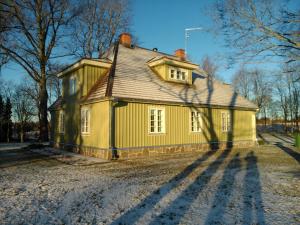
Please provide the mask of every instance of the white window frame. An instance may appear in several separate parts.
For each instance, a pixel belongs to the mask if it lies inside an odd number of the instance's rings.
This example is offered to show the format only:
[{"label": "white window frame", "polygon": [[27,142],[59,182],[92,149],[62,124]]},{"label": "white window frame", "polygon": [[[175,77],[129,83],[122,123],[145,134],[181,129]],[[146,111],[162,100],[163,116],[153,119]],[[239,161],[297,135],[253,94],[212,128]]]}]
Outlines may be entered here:
[{"label": "white window frame", "polygon": [[84,107],[82,108],[81,109],[81,133],[84,134],[90,134],[90,126],[91,116],[91,112],[89,107]]},{"label": "white window frame", "polygon": [[76,85],[77,80],[76,82],[76,78],[75,76],[71,76],[69,80],[69,93],[70,95],[74,95],[76,92],[76,86],[77,84]]},{"label": "white window frame", "polygon": [[231,113],[229,112],[221,112],[221,128],[222,132],[231,132],[232,130],[232,120]]},{"label": "white window frame", "polygon": [[[201,133],[202,131],[203,124],[202,120],[203,122],[202,116],[203,118],[203,113],[200,111],[195,110],[191,110],[190,113],[190,131],[193,133]],[[196,126],[196,129],[193,128]],[[193,119],[196,118],[196,120]]]},{"label": "white window frame", "polygon": [[[165,132],[165,108],[161,107],[154,107],[150,106],[148,112],[148,125],[149,129],[148,130],[149,134],[164,134]],[[158,119],[160,116],[160,120]],[[151,113],[154,112],[154,114]],[[152,128],[153,126],[153,130]]]},{"label": "white window frame", "polygon": [[[188,79],[188,70],[181,68],[180,68],[169,66],[169,77],[171,80],[182,81],[187,81]],[[174,71],[174,77],[172,77],[172,71]],[[185,75],[183,76],[185,76],[183,80],[182,74],[184,73]],[[177,74],[179,73],[179,78],[177,78]]]},{"label": "white window frame", "polygon": [[59,133],[64,134],[65,132],[65,116],[64,111],[60,111],[59,114]]}]

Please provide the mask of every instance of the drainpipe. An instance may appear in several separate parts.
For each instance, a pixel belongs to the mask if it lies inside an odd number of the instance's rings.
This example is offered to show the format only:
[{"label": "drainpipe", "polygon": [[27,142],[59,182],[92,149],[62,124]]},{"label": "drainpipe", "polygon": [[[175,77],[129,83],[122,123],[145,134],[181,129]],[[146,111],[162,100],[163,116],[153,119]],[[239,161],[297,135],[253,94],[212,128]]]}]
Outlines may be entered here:
[{"label": "drainpipe", "polygon": [[117,149],[115,146],[115,107],[118,103],[118,99],[114,98],[111,98],[109,101],[109,148],[112,154],[112,155],[111,159],[114,160],[119,158],[118,154],[117,153]]}]

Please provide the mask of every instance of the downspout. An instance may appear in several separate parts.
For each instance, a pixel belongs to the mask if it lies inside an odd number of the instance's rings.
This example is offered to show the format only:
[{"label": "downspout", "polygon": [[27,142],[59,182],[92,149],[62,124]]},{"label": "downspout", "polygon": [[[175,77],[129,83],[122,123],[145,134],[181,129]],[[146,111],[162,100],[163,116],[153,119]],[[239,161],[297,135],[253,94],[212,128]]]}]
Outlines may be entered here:
[{"label": "downspout", "polygon": [[112,97],[112,91],[114,78],[116,66],[118,52],[119,42],[116,42],[114,49],[114,57],[113,62],[108,78],[107,87],[105,96],[109,98],[109,149],[111,152],[111,159],[117,159],[118,157],[117,150],[115,146],[115,106],[118,102]]}]

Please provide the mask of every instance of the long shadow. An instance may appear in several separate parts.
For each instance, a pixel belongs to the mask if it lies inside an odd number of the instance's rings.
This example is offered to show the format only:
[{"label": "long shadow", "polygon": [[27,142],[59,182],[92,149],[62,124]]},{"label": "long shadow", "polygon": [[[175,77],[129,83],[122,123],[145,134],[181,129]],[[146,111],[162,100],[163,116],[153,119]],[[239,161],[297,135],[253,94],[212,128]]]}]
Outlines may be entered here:
[{"label": "long shadow", "polygon": [[290,144],[294,144],[292,140],[286,139],[276,134],[272,133],[270,134],[275,137],[276,137],[276,138],[281,140],[285,142]]},{"label": "long shadow", "polygon": [[270,142],[264,137],[263,136],[261,133],[258,133],[258,135],[265,143],[270,144]]},{"label": "long shadow", "polygon": [[44,155],[21,149],[17,150],[5,150],[0,152],[0,168],[6,168],[23,165],[30,164],[41,161],[49,161],[53,160],[51,157]]},{"label": "long shadow", "polygon": [[223,217],[226,211],[225,211],[227,207],[234,188],[235,178],[238,172],[240,172],[241,168],[241,162],[240,157],[238,152],[230,161],[228,165],[226,167],[221,181],[216,191],[216,193],[210,210],[208,214],[206,219],[205,224],[215,224],[222,223],[223,221]]},{"label": "long shadow", "polygon": [[181,172],[159,188],[154,191],[133,208],[129,210],[117,219],[111,223],[111,225],[128,224],[134,224],[140,218],[149,211],[166,195],[174,189],[190,174],[205,161],[216,152],[214,151],[208,151],[201,157],[188,166]]},{"label": "long shadow", "polygon": [[299,164],[300,162],[300,153],[299,153],[295,151],[290,148],[289,148],[285,146],[281,144],[283,143],[277,142],[275,145],[295,159]]},{"label": "long shadow", "polygon": [[206,169],[197,176],[194,182],[190,184],[187,188],[180,193],[177,198],[170,203],[167,208],[166,208],[152,221],[151,221],[150,225],[163,224],[161,220],[165,216],[172,215],[172,224],[179,224],[181,219],[185,214],[188,210],[197,197],[197,193],[198,194],[204,189],[211,179],[216,172],[230,153],[231,149],[223,151]]},{"label": "long shadow", "polygon": [[[263,202],[261,194],[261,187],[259,170],[257,164],[257,158],[253,152],[250,152],[245,159],[247,163],[246,167],[247,171],[244,179],[244,183],[243,204],[244,202],[243,211],[243,224],[252,225],[250,224],[257,224],[262,225],[266,224],[265,222],[265,218],[263,210],[264,206],[263,207]],[[256,216],[255,220],[254,216]],[[256,223],[255,222],[256,219]]]}]

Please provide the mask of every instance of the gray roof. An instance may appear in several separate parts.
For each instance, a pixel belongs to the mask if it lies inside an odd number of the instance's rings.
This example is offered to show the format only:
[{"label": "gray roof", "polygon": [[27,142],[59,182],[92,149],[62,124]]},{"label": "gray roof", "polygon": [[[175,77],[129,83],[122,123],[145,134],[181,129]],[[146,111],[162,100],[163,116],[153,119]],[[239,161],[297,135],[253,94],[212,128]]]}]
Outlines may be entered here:
[{"label": "gray roof", "polygon": [[[230,85],[221,82],[216,80],[210,80],[201,69],[193,71],[193,85],[180,84],[166,81],[162,79],[150,69],[147,63],[151,59],[169,55],[142,48],[137,46],[130,48],[125,47],[119,44],[118,49],[114,55],[116,59],[115,64],[115,68],[112,67],[111,72],[94,85],[95,86],[85,100],[92,100],[101,98],[107,96],[107,89],[110,88],[110,96],[118,98],[124,98],[140,100],[146,100],[184,104],[191,104],[208,105],[223,106],[238,107],[252,109],[257,109],[256,105],[234,92]],[[108,53],[108,58],[114,57],[113,56],[112,52]],[[112,82],[108,81],[112,78]]]}]

